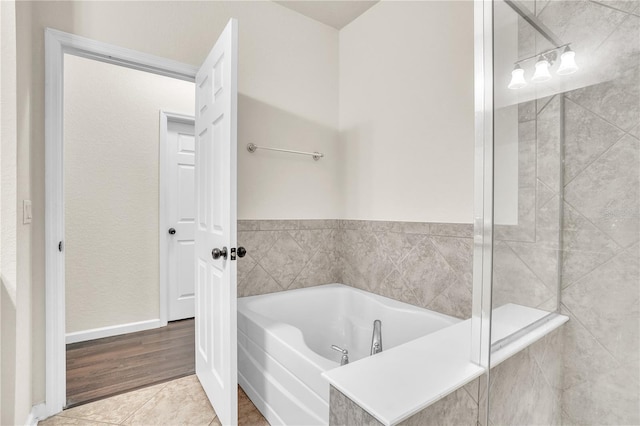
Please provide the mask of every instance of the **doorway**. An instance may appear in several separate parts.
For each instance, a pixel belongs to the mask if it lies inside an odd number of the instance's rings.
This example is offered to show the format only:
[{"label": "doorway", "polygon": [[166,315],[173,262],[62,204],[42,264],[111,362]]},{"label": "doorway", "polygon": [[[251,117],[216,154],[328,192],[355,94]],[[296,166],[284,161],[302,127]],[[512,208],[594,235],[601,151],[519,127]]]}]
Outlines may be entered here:
[{"label": "doorway", "polygon": [[[64,119],[64,56],[69,54],[164,76],[195,82],[196,128],[202,127],[195,137],[196,164],[194,169],[202,171],[195,178],[195,191],[196,217],[197,228],[195,243],[200,268],[194,273],[197,284],[194,298],[196,306],[195,332],[196,371],[198,378],[214,408],[224,423],[237,423],[236,306],[236,265],[234,257],[211,257],[212,248],[229,248],[235,252],[236,228],[237,77],[237,20],[231,19],[200,68],[49,29],[45,30],[46,73],[45,86],[45,160],[46,186],[45,191],[46,349],[46,413],[53,416],[65,407],[66,386],[65,331],[65,232],[63,123]],[[211,170],[216,173],[215,188],[211,176]]]},{"label": "doorway", "polygon": [[[193,131],[176,133],[178,123],[172,122],[169,137],[162,138],[159,111],[166,109],[192,114],[195,102],[193,83],[72,55],[64,55],[64,188],[65,320],[67,351],[67,407],[160,381],[174,379],[195,370],[194,350],[176,353],[176,338],[193,340],[194,324],[190,321],[178,328],[173,324],[165,331],[168,321],[193,317],[193,170],[194,164]],[[161,167],[164,152],[180,141],[182,156],[190,156],[190,173],[182,177],[183,215],[189,215],[191,224],[190,258],[182,251],[182,267],[171,263],[179,260],[174,256],[165,259],[159,249],[166,231],[160,232],[159,219],[166,209],[170,217],[177,208],[177,201],[170,197],[165,206],[159,202],[163,191],[178,186],[171,180],[180,178],[174,167],[163,171]],[[180,287],[182,298],[162,296],[164,275],[177,269],[183,272],[181,279],[169,279],[168,293],[175,294]],[[184,369],[171,364],[175,357],[184,357],[190,352],[192,356],[184,361]],[[167,319],[167,312],[180,303],[183,310]],[[169,250],[166,256],[171,256],[176,250]],[[187,236],[183,224],[181,235]],[[173,354],[161,358],[163,352]]]},{"label": "doorway", "polygon": [[168,322],[195,317],[194,292],[195,278],[193,265],[195,261],[195,195],[194,191],[195,167],[195,131],[194,117],[161,110],[160,117],[160,224],[159,232],[160,242],[160,274],[161,304],[165,298],[167,311],[166,315]]}]

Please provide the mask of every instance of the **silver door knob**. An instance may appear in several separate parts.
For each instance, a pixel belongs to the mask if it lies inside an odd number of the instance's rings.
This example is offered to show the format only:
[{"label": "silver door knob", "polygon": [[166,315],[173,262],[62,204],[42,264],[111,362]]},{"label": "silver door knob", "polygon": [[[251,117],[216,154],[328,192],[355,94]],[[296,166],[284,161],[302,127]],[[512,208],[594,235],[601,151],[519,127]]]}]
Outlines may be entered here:
[{"label": "silver door knob", "polygon": [[176,232],[175,228],[169,228],[168,232],[171,236],[172,235],[176,234]]},{"label": "silver door knob", "polygon": [[227,247],[223,247],[222,249],[214,248],[212,251],[212,255],[213,259],[218,259],[222,257],[224,259],[228,258],[227,257]]}]

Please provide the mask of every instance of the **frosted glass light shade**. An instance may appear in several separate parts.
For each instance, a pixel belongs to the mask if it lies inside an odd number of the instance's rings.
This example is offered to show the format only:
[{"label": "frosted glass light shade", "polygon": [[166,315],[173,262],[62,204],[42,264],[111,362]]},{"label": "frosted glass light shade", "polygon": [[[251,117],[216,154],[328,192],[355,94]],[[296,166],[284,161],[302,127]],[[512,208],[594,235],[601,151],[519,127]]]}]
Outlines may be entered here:
[{"label": "frosted glass light shade", "polygon": [[524,70],[518,65],[516,65],[512,72],[511,80],[508,86],[509,89],[519,89],[524,87],[528,84],[524,78]]},{"label": "frosted glass light shade", "polygon": [[560,75],[565,75],[573,73],[577,71],[578,67],[575,61],[575,52],[573,51],[567,46],[567,47],[561,56],[561,62],[559,67],[556,73]]},{"label": "frosted glass light shade", "polygon": [[535,65],[535,70],[533,78],[532,76],[532,81],[537,83],[547,81],[551,79],[551,75],[549,71],[550,64],[547,60],[541,57]]}]

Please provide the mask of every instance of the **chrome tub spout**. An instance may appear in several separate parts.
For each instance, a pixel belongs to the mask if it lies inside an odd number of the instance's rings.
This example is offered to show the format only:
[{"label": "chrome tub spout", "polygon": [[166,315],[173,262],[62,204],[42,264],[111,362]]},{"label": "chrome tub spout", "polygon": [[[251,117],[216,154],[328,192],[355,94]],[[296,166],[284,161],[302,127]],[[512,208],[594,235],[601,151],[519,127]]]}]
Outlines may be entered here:
[{"label": "chrome tub spout", "polygon": [[371,350],[370,355],[373,355],[382,352],[383,348],[382,343],[381,320],[374,320]]}]

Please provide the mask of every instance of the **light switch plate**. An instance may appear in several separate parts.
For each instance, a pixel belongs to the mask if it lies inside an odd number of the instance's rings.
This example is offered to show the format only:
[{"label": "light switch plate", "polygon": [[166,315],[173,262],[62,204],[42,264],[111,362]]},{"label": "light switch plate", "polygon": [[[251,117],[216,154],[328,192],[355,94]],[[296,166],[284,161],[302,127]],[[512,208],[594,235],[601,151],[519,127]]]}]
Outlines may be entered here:
[{"label": "light switch plate", "polygon": [[28,224],[32,223],[32,204],[31,200],[23,200],[23,224]]}]

